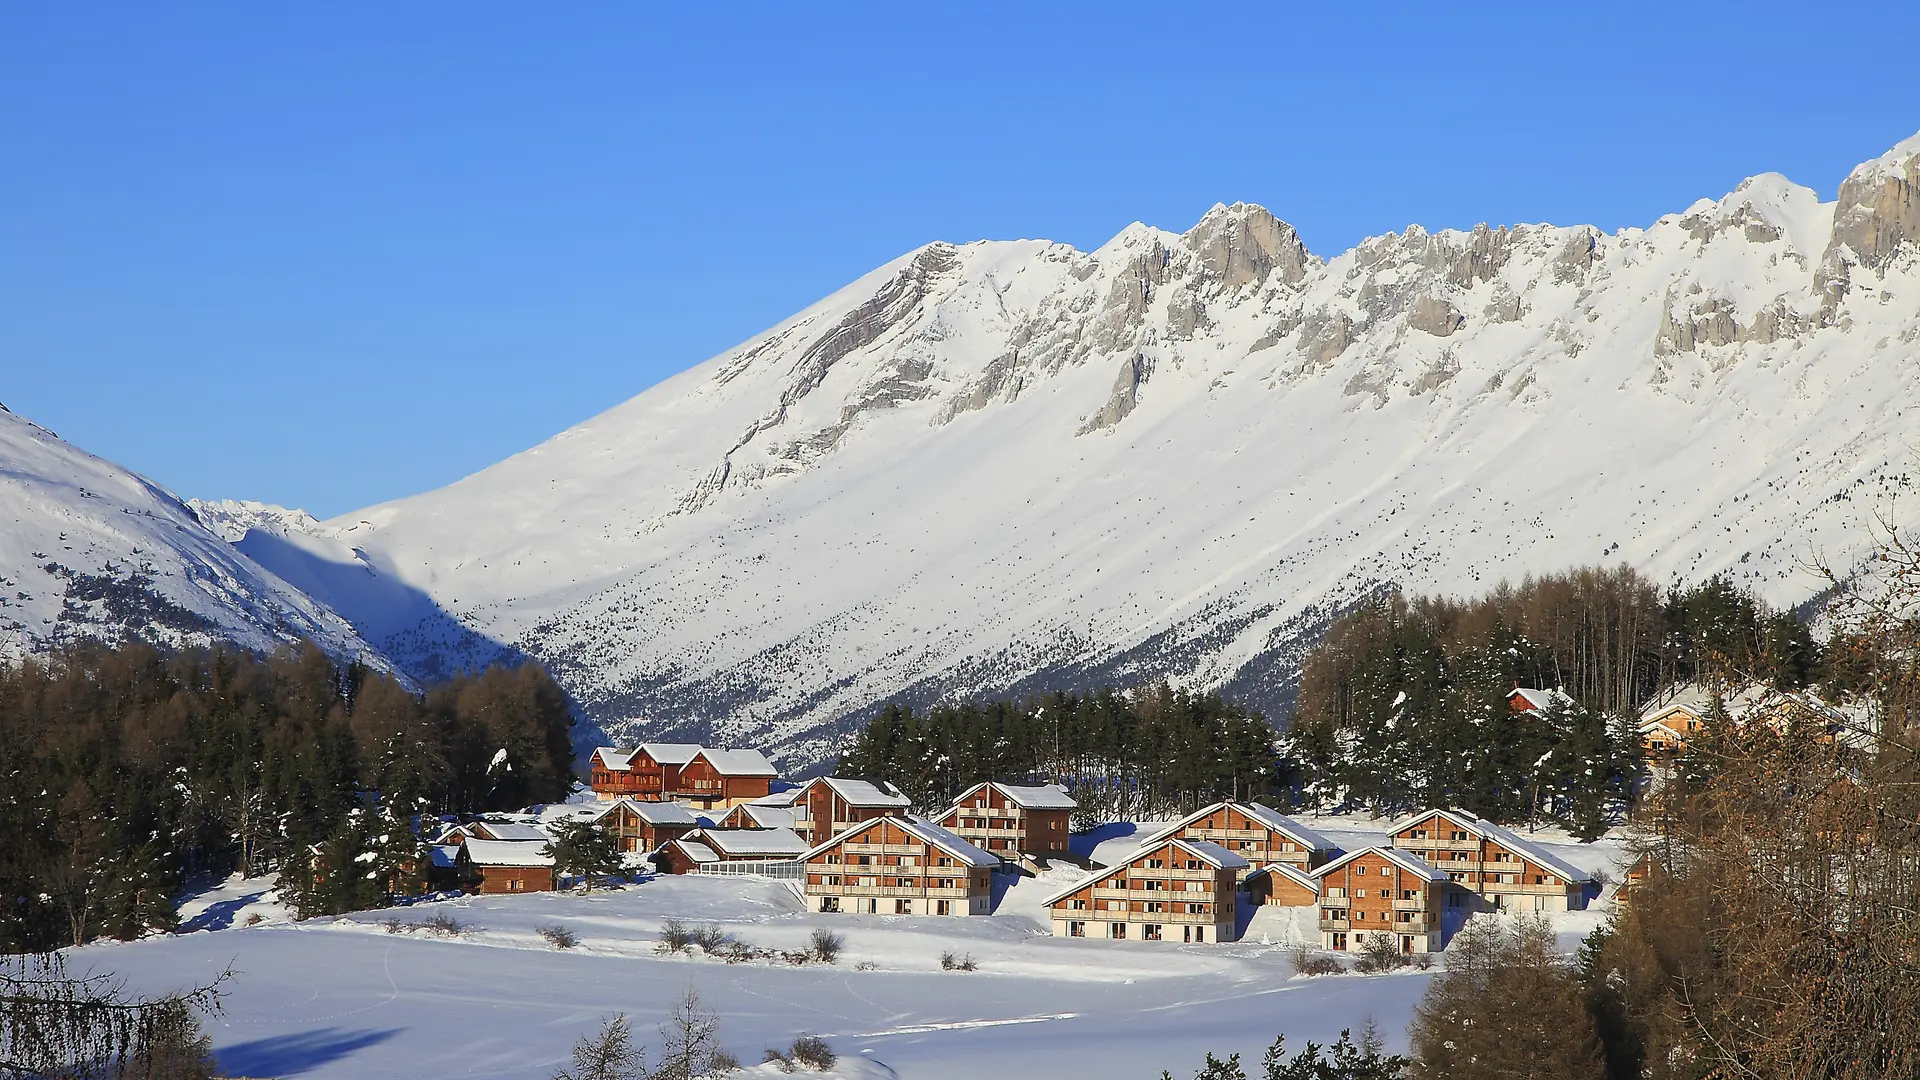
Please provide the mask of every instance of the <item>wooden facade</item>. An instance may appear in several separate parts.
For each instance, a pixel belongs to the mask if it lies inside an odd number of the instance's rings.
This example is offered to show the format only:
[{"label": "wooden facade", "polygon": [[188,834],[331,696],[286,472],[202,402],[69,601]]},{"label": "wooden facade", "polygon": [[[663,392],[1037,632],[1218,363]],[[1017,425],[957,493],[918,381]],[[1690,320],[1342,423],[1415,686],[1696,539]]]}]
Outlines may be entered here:
[{"label": "wooden facade", "polygon": [[730,808],[744,802],[767,797],[778,774],[772,763],[757,751],[702,748],[679,772],[675,797],[703,809]]},{"label": "wooden facade", "polygon": [[1584,908],[1591,875],[1565,863],[1503,828],[1464,812],[1430,810],[1399,820],[1392,825],[1392,847],[1414,854],[1443,873],[1454,884],[1483,898],[1481,906],[1501,910],[1559,912]]},{"label": "wooden facade", "polygon": [[1309,872],[1292,863],[1271,863],[1255,870],[1246,877],[1245,886],[1249,901],[1256,906],[1309,907],[1319,903],[1318,881]]},{"label": "wooden facade", "polygon": [[807,845],[794,831],[783,828],[729,829],[711,827],[694,830],[667,843],[656,852],[654,859],[657,870],[667,874],[683,874],[696,872],[700,866],[718,862],[794,862],[806,852]]},{"label": "wooden facade", "polygon": [[794,829],[814,844],[823,843],[857,825],[885,817],[906,815],[911,800],[890,786],[869,781],[843,778],[817,777],[807,782],[801,789],[793,805],[795,814]]},{"label": "wooden facade", "polygon": [[642,801],[623,798],[613,802],[590,820],[615,840],[623,851],[631,853],[649,853],[668,842],[696,829],[699,823],[692,813],[675,803],[658,801]]},{"label": "wooden facade", "polygon": [[609,801],[621,798],[641,800],[664,800],[674,798],[680,787],[680,771],[702,748],[695,744],[648,743],[627,751],[611,747],[599,747],[589,759],[589,783],[598,799]]},{"label": "wooden facade", "polygon": [[1638,727],[1643,754],[1651,761],[1658,762],[1678,757],[1685,753],[1688,742],[1701,731],[1705,723],[1703,711],[1689,704],[1677,702],[1647,714]]},{"label": "wooden facade", "polygon": [[1328,862],[1339,850],[1330,840],[1262,804],[1225,801],[1201,809],[1149,836],[1147,843],[1173,837],[1208,841],[1230,850],[1250,864],[1243,877],[1254,867],[1283,862],[1308,870]]},{"label": "wooden facade", "polygon": [[976,785],[936,819],[938,823],[979,847],[1010,861],[1021,855],[1042,857],[1069,853],[1070,817],[1077,805],[1060,787],[1027,787],[988,782]]},{"label": "wooden facade", "polygon": [[1319,926],[1322,948],[1338,951],[1359,950],[1369,935],[1389,935],[1400,953],[1438,952],[1444,945],[1443,912],[1454,893],[1445,874],[1413,854],[1386,848],[1368,848],[1341,856],[1311,872],[1319,886]]},{"label": "wooden facade", "polygon": [[1169,838],[1145,846],[1124,864],[1100,872],[1094,877],[1056,892],[1045,900],[1055,936],[1126,940],[1199,942],[1230,942],[1238,939],[1237,886],[1247,862],[1237,854],[1209,841]]},{"label": "wooden facade", "polygon": [[728,811],[715,823],[718,828],[729,829],[781,828],[794,829],[797,823],[794,808],[764,805],[755,802],[739,803]]},{"label": "wooden facade", "polygon": [[804,893],[810,911],[900,915],[986,915],[992,912],[992,871],[999,859],[930,822],[895,816],[864,822],[806,852]]},{"label": "wooden facade", "polygon": [[553,856],[545,851],[545,845],[535,841],[498,841],[470,837],[460,848],[456,864],[458,875],[464,880],[476,882],[475,892],[487,894],[552,891],[555,885]]}]

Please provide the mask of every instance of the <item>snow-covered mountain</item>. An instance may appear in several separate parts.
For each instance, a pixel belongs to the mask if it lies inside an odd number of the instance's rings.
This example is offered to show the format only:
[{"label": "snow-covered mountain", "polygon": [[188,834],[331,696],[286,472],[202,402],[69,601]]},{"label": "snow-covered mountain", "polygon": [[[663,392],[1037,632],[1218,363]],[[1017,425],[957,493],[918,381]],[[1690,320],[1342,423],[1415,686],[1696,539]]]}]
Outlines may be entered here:
[{"label": "snow-covered mountain", "polygon": [[168,648],[227,640],[261,650],[310,638],[340,658],[380,660],[347,621],[266,571],[204,527],[191,508],[156,484],[80,449],[0,406],[0,661],[14,661],[57,645],[91,639],[118,644],[142,640]]},{"label": "snow-covered mountain", "polygon": [[295,529],[279,514],[240,547],[343,613],[407,669],[423,674],[503,648],[541,658],[609,730],[767,746],[800,763],[826,754],[847,715],[887,696],[1174,678],[1285,705],[1299,652],[1341,607],[1390,581],[1418,591],[1466,591],[1536,571],[1622,560],[1671,581],[1727,572],[1780,604],[1802,600],[1817,584],[1800,564],[1857,552],[1868,515],[1906,475],[1920,427],[1920,135],[1853,172],[1834,203],[1771,173],[1639,229],[1536,225],[1383,235],[1324,261],[1289,226],[1255,205],[1218,206],[1182,235],[1135,224],[1092,253],[1038,240],[929,245],[893,261],[762,335],[528,451],[441,490]]}]

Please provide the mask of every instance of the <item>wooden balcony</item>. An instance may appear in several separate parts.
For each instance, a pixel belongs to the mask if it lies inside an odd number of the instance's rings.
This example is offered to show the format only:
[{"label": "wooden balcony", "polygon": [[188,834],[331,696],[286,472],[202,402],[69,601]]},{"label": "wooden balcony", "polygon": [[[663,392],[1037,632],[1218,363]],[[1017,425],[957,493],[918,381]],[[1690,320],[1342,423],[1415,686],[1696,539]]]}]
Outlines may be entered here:
[{"label": "wooden balcony", "polygon": [[1426,910],[1427,906],[1426,901],[1422,899],[1407,900],[1403,899],[1395,899],[1393,903],[1393,910],[1398,911],[1420,912]]},{"label": "wooden balcony", "polygon": [[1480,841],[1470,839],[1462,841],[1439,839],[1425,839],[1421,840],[1395,840],[1394,846],[1403,850],[1418,852],[1422,850],[1479,852],[1481,845]]},{"label": "wooden balcony", "polygon": [[1350,929],[1350,919],[1331,919],[1322,917],[1318,921],[1319,929],[1323,931],[1346,931]]},{"label": "wooden balcony", "polygon": [[924,845],[910,844],[881,844],[849,841],[841,845],[846,854],[884,854],[923,855],[926,850]]}]

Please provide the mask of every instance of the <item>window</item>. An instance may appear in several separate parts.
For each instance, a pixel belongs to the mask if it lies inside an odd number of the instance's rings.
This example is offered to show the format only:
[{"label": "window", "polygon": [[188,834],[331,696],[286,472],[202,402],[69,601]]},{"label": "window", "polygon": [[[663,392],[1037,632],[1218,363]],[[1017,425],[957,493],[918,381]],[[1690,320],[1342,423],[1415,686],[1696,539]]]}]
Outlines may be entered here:
[{"label": "window", "polygon": [[1085,910],[1089,907],[1087,899],[1075,897],[1070,902],[1070,908],[1074,910]]},{"label": "window", "polygon": [[840,907],[839,898],[834,896],[826,896],[821,898],[821,904],[820,911],[830,913],[836,913],[840,911]]},{"label": "window", "polygon": [[1144,910],[1150,913],[1160,913],[1164,912],[1166,906],[1164,902],[1153,901],[1145,903]]},{"label": "window", "polygon": [[1368,872],[1368,868],[1363,865],[1358,865],[1353,868],[1353,873],[1360,875],[1364,875]]},{"label": "window", "polygon": [[1166,886],[1166,882],[1158,879],[1147,879],[1137,884],[1146,891],[1163,891]]},{"label": "window", "polygon": [[1155,941],[1162,940],[1162,926],[1159,924],[1145,924],[1143,927],[1142,938],[1145,940],[1151,940]]},{"label": "window", "polygon": [[1346,898],[1346,892],[1345,887],[1328,887],[1325,893],[1328,898]]},{"label": "window", "polygon": [[1469,839],[1468,834],[1462,830],[1455,830],[1451,833],[1450,840],[1457,842],[1463,842]]},{"label": "window", "polygon": [[1322,913],[1323,918],[1329,920],[1346,920],[1348,916],[1347,910],[1343,908],[1325,908]]},{"label": "window", "polygon": [[1347,934],[1343,932],[1336,932],[1332,934],[1332,949],[1338,951],[1346,951],[1348,946],[1347,943]]},{"label": "window", "polygon": [[906,915],[912,913],[911,901],[906,899],[896,899],[894,903],[894,913],[898,915]]},{"label": "window", "polygon": [[1124,922],[1109,923],[1109,939],[1123,939],[1127,938],[1126,925]]},{"label": "window", "polygon": [[1458,892],[1449,892],[1446,902],[1446,906],[1452,908],[1458,908],[1463,906],[1464,897]]},{"label": "window", "polygon": [[1068,936],[1073,937],[1084,937],[1086,924],[1082,921],[1069,921],[1067,925],[1068,929]]},{"label": "window", "polygon": [[1188,903],[1186,907],[1187,914],[1205,914],[1207,911],[1207,905],[1203,903]]},{"label": "window", "polygon": [[1151,869],[1160,869],[1165,867],[1165,863],[1164,859],[1158,858],[1151,858],[1146,861],[1146,868]]},{"label": "window", "polygon": [[1196,871],[1202,869],[1202,864],[1200,860],[1196,859],[1187,859],[1185,868],[1190,871]]},{"label": "window", "polygon": [[951,914],[950,908],[951,902],[947,900],[940,900],[936,902],[936,914],[944,916]]}]

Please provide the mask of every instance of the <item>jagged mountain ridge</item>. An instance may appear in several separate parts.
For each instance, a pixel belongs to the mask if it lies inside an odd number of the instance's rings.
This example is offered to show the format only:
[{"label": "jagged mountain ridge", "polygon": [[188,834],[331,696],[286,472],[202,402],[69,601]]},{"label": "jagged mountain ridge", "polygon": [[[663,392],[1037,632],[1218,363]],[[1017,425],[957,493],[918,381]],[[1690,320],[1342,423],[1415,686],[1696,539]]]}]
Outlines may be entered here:
[{"label": "jagged mountain ridge", "polygon": [[[829,755],[846,716],[882,698],[1160,677],[1234,688],[1273,708],[1284,707],[1296,658],[1334,612],[1390,582],[1423,591],[1459,591],[1577,563],[1624,561],[1676,582],[1726,571],[1781,604],[1801,600],[1815,583],[1796,567],[1816,554],[1845,562],[1875,496],[1903,483],[1916,425],[1912,362],[1920,335],[1920,135],[1853,172],[1832,204],[1772,173],[1638,230],[1537,225],[1384,235],[1325,261],[1262,207],[1218,206],[1183,235],[1134,224],[1093,253],[1039,240],[929,245],[886,265],[775,328],[563,434],[447,488],[341,517],[299,533],[263,562],[312,587],[412,671],[429,670],[501,646],[546,660],[594,719],[616,733],[691,736],[769,747],[802,764]],[[347,567],[351,596],[327,590]]]},{"label": "jagged mountain ridge", "polygon": [[140,641],[169,649],[229,640],[259,651],[310,639],[341,659],[357,658],[384,663],[345,619],[268,573],[203,526],[193,511],[173,494],[146,479],[64,442],[51,432],[0,407],[0,662],[14,662],[59,646],[94,640],[116,645]]}]

